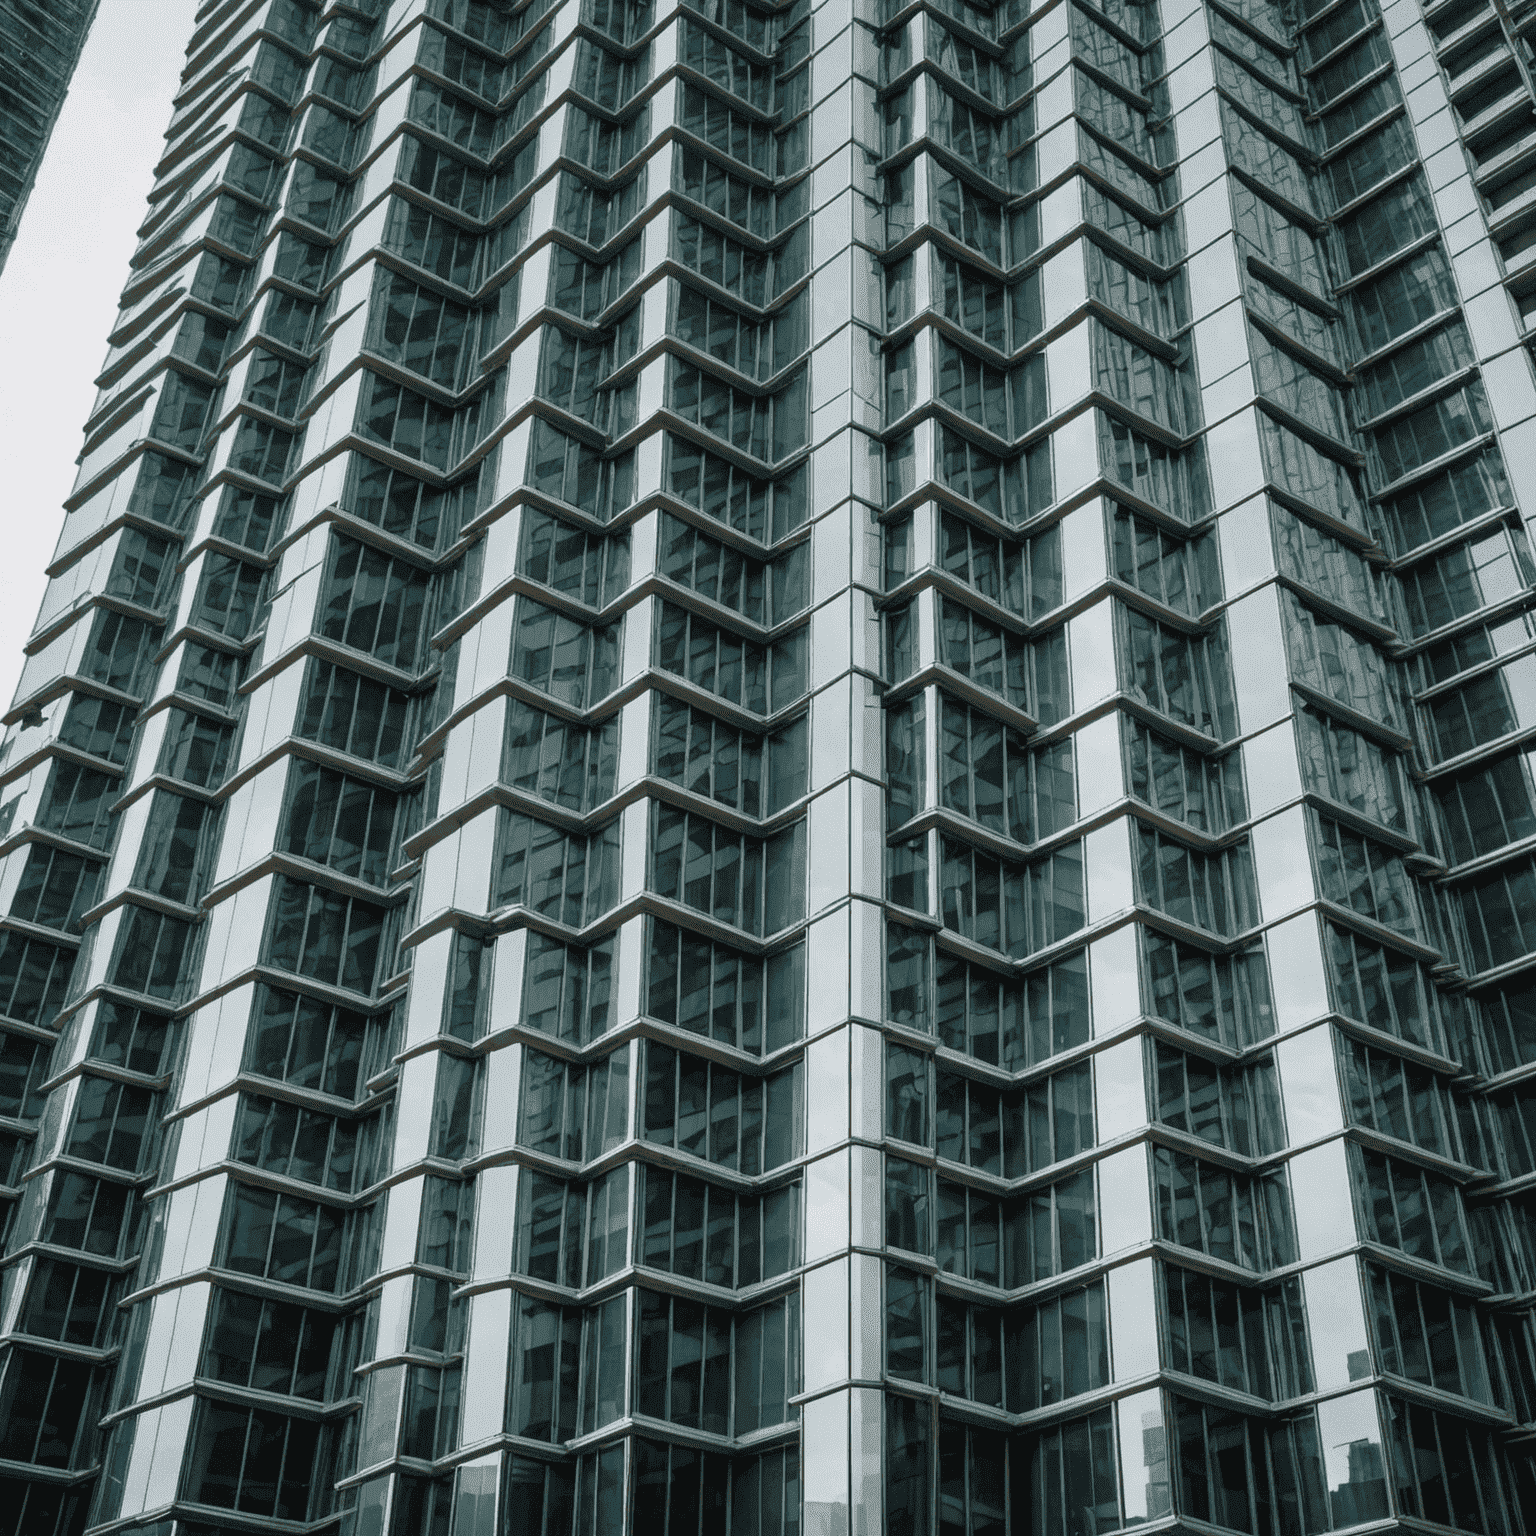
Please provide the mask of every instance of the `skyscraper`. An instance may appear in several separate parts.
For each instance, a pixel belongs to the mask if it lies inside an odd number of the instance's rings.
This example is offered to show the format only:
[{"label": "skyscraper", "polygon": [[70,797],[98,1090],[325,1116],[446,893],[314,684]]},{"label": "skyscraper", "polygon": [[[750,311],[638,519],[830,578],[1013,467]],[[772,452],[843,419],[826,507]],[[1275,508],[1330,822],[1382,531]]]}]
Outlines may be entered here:
[{"label": "skyscraper", "polygon": [[0,271],[4,267],[45,150],[97,7],[97,0],[0,0]]},{"label": "skyscraper", "polygon": [[201,11],[0,763],[0,1018],[11,1208],[0,1292],[0,1536],[104,1530],[684,1536],[1074,1536],[1160,1521],[1296,1536],[1396,1518],[1507,1536],[1532,1527],[1536,1257],[1536,561],[1536,388],[1524,327],[1536,310],[1536,146],[1528,18],[1486,3],[1048,0],[1048,4],[409,0],[211,2]]}]

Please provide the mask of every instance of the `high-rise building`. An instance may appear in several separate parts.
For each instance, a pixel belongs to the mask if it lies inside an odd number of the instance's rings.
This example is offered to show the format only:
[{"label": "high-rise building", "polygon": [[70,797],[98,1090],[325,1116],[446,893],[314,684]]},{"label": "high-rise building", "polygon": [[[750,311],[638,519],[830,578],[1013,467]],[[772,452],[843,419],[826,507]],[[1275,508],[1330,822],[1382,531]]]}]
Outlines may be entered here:
[{"label": "high-rise building", "polygon": [[4,268],[45,150],[97,8],[98,0],[0,0],[0,271]]},{"label": "high-rise building", "polygon": [[1536,570],[1525,519],[1536,516],[1536,151],[1530,15],[1487,0],[824,1],[656,0],[212,0],[202,7],[0,762],[0,1078],[10,1215],[0,1288],[0,1535],[341,1531],[350,1536],[1094,1536],[1146,1523],[1292,1536],[1396,1519],[1497,1536],[1536,1528]]}]

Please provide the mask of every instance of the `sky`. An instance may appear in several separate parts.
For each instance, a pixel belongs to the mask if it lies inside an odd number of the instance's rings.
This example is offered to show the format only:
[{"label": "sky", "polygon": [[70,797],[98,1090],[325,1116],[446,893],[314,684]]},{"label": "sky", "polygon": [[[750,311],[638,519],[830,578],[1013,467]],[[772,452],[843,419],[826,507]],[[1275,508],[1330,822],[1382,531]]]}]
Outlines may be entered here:
[{"label": "sky", "polygon": [[55,547],[100,366],[159,157],[197,0],[102,0],[0,281],[0,528],[0,709],[9,706],[45,584],[43,570]]}]

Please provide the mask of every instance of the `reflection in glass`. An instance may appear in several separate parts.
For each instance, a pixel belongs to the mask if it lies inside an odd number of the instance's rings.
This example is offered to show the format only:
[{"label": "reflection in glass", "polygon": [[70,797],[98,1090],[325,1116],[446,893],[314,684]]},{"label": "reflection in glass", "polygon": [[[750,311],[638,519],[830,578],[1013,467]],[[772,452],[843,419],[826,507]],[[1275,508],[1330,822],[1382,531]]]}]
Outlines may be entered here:
[{"label": "reflection in glass", "polygon": [[1151,1390],[1122,1399],[1117,1405],[1125,1524],[1130,1525],[1158,1519],[1171,1512],[1172,1502],[1169,1475],[1167,1435],[1159,1392]]},{"label": "reflection in glass", "polygon": [[1389,1510],[1386,1486],[1386,1467],[1374,1392],[1365,1390],[1319,1403],[1318,1416],[1326,1479],[1335,1529],[1387,1517]]}]

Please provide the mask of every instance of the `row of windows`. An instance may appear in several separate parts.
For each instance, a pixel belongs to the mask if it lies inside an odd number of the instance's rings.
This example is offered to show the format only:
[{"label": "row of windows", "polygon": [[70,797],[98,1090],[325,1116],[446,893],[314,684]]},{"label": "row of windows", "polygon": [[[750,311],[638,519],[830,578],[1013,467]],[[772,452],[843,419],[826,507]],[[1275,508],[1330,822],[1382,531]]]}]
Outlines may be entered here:
[{"label": "row of windows", "polygon": [[642,1164],[637,1209],[643,1213],[643,1234],[637,1246],[636,1261],[656,1269],[726,1288],[750,1286],[788,1271],[799,1262],[799,1185],[791,1185],[757,1196],[739,1195],[700,1179]]},{"label": "row of windows", "polygon": [[774,934],[804,917],[806,872],[805,823],[801,821],[767,839],[732,832],[697,813],[658,804],[652,807],[649,888],[663,896],[754,934]]},{"label": "row of windows", "polygon": [[650,1017],[756,1055],[770,1053],[801,1037],[803,1029],[805,978],[803,945],[798,944],[764,959],[743,954],[726,945],[707,940],[658,918],[649,918],[645,973],[645,1011]]},{"label": "row of windows", "polygon": [[807,723],[804,717],[768,738],[738,729],[662,693],[653,695],[655,715],[655,771],[662,777],[750,816],[771,815],[805,793],[807,766]]},{"label": "row of windows", "polygon": [[798,1063],[765,1079],[748,1076],[650,1041],[646,1046],[641,1133],[645,1139],[749,1175],[767,1172],[797,1155],[802,1138],[802,1067]]}]

